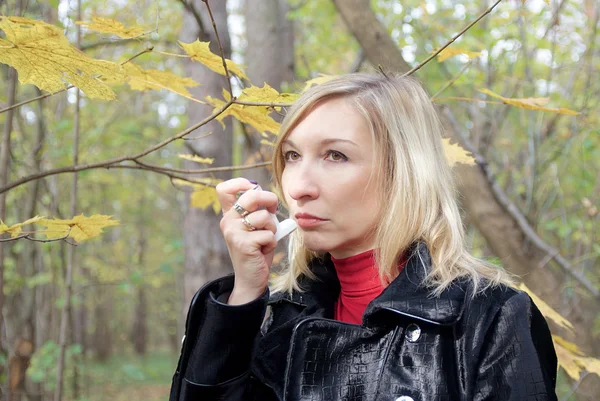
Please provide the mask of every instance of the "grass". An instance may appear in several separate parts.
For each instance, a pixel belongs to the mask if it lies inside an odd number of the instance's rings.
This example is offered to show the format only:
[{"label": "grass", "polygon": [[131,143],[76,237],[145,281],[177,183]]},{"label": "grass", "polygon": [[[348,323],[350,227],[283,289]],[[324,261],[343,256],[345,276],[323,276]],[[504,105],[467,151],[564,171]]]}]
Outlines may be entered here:
[{"label": "grass", "polygon": [[82,385],[84,389],[77,401],[129,401],[134,400],[155,401],[168,399],[172,376],[177,362],[178,355],[161,352],[154,352],[142,357],[135,355],[116,355],[104,363],[96,362],[88,363],[83,372]]}]

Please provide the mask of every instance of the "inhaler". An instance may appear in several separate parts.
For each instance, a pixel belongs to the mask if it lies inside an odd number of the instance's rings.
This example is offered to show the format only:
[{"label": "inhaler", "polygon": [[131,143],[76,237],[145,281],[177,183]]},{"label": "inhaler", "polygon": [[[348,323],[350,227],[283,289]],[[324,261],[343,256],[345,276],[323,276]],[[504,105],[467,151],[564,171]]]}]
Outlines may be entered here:
[{"label": "inhaler", "polygon": [[[284,220],[280,222],[275,214],[269,213],[276,227],[275,240],[278,241],[284,238],[294,231],[297,227],[297,223],[293,219],[289,218]],[[257,184],[251,190],[262,190],[262,188]],[[261,207],[259,210],[264,208]]]}]

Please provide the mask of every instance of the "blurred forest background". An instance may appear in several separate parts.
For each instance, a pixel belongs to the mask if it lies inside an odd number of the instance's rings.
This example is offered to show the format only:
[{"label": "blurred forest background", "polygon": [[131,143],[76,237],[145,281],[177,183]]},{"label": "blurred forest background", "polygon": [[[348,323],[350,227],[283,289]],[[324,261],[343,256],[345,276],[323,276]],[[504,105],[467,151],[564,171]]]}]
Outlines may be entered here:
[{"label": "blurred forest background", "polygon": [[[0,16],[21,16],[61,27],[71,43],[93,58],[123,63],[135,56],[135,65],[191,78],[201,86],[177,90],[136,90],[131,86],[115,86],[116,101],[95,100],[73,88],[17,107],[11,106],[47,93],[32,85],[21,85],[13,68],[1,63],[0,97],[2,145],[0,156],[0,219],[9,226],[37,215],[66,219],[79,215],[111,215],[120,223],[93,239],[73,245],[74,241],[33,242],[26,239],[0,243],[0,365],[2,400],[166,400],[180,349],[187,305],[202,283],[231,272],[226,249],[209,192],[196,191],[195,207],[192,191],[164,174],[220,180],[239,175],[269,184],[269,168],[233,169],[193,175],[189,169],[260,164],[269,158],[271,136],[260,134],[260,124],[243,124],[237,119],[215,120],[139,159],[109,163],[109,168],[80,168],[75,181],[72,168],[138,154],[210,116],[215,106],[189,99],[222,98],[228,79],[186,56],[178,42],[210,41],[213,53],[220,54],[208,9],[202,0],[0,0]],[[437,57],[415,72],[438,105],[449,135],[475,154],[479,165],[456,165],[462,204],[475,254],[501,264],[514,273],[538,296],[574,324],[570,331],[550,321],[553,332],[576,344],[586,355],[600,357],[600,174],[600,5],[597,0],[504,0],[452,44],[446,58]],[[280,92],[299,93],[310,79],[356,71],[409,71],[492,6],[489,1],[414,0],[214,0],[209,2],[225,56],[242,65],[247,79],[230,78],[236,96],[243,87],[267,83]],[[599,372],[566,357],[559,373],[559,400],[597,400],[600,396]],[[93,17],[112,18],[127,26],[142,26],[143,33],[130,39],[81,27],[74,21],[91,21]],[[480,91],[485,88],[506,98],[524,98],[527,105],[576,110],[577,115],[520,108]],[[212,167],[182,158],[180,153],[215,159]],[[282,111],[270,114],[277,121]]]}]

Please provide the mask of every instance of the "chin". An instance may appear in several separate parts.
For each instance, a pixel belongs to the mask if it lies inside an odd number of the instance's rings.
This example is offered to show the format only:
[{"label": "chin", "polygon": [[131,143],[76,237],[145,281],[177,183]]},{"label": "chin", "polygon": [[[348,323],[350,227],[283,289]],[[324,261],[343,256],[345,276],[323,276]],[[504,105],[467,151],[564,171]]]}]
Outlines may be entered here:
[{"label": "chin", "polygon": [[314,252],[320,252],[318,253],[329,252],[336,247],[334,244],[330,243],[331,240],[326,237],[328,236],[319,235],[319,233],[311,232],[303,232],[303,243],[304,247]]}]

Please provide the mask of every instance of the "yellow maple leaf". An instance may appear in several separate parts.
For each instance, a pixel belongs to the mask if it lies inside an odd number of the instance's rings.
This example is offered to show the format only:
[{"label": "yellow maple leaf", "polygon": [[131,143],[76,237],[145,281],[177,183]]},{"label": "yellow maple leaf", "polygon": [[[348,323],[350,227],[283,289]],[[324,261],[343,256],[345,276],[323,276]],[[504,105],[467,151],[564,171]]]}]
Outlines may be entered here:
[{"label": "yellow maple leaf", "polygon": [[0,39],[0,62],[10,65],[16,69],[21,84],[32,84],[43,90],[53,93],[64,89],[70,83],[79,88],[90,98],[113,100],[117,95],[104,83],[98,77],[103,76],[122,81],[123,75],[119,65],[108,61],[93,59],[70,44],[60,28],[51,25],[44,22],[20,17],[0,17],[0,29],[5,32],[6,39]]},{"label": "yellow maple leaf", "polygon": [[123,65],[124,70],[127,76],[127,82],[133,90],[145,91],[148,90],[158,90],[165,89],[182,95],[188,98],[192,96],[187,89],[187,87],[195,87],[200,85],[191,78],[182,78],[170,72],[151,69],[144,69],[130,62]]},{"label": "yellow maple leaf", "polygon": [[287,93],[280,93],[265,82],[262,88],[253,86],[243,89],[242,93],[237,99],[250,102],[265,103],[289,103],[290,105],[297,100],[298,96],[297,94]]},{"label": "yellow maple leaf", "polygon": [[320,84],[328,81],[336,77],[335,75],[329,75],[321,74],[319,77],[309,80],[305,82],[305,85],[302,91],[303,92],[307,90],[311,87],[315,85],[319,85]]},{"label": "yellow maple leaf", "polygon": [[579,115],[580,113],[569,109],[563,108],[552,108],[542,107],[548,103],[549,99],[545,98],[506,98],[493,92],[489,89],[483,88],[484,89],[479,89],[479,91],[495,98],[501,99],[503,103],[522,108],[527,109],[534,110],[551,112],[560,114],[573,115]]},{"label": "yellow maple leaf", "polygon": [[201,188],[195,189],[191,195],[190,202],[191,206],[194,207],[200,208],[204,210],[211,205],[216,214],[220,213],[221,209],[216,190],[214,187],[206,186]]},{"label": "yellow maple leaf", "polygon": [[[190,205],[204,210],[211,205],[216,214],[220,214],[221,208],[217,195],[216,190],[213,186],[204,185],[186,181],[179,179],[172,179],[173,184],[188,186],[191,186],[194,190],[191,195],[190,200]],[[215,185],[223,181],[222,180],[211,178],[205,178],[196,180],[207,183],[205,184]]]},{"label": "yellow maple leaf", "polygon": [[126,27],[121,23],[113,19],[96,17],[92,17],[92,22],[86,21],[77,21],[76,24],[86,26],[90,30],[103,33],[108,33],[116,35],[122,38],[131,38],[140,36],[144,33],[144,29],[135,25]]},{"label": "yellow maple leaf", "polygon": [[214,158],[203,158],[196,155],[184,154],[177,155],[181,158],[203,164],[213,164],[214,160]]},{"label": "yellow maple leaf", "polygon": [[470,58],[475,58],[480,56],[483,54],[480,52],[476,52],[468,51],[458,48],[447,47],[443,50],[437,55],[438,62],[442,62],[454,56],[463,54],[468,56]]},{"label": "yellow maple leaf", "polygon": [[443,138],[442,140],[446,156],[450,165],[453,166],[457,163],[461,163],[470,165],[474,165],[476,162],[474,158],[471,153],[466,150],[458,144],[452,144],[449,138]]},{"label": "yellow maple leaf", "polygon": [[586,356],[576,345],[558,336],[554,335],[552,336],[556,353],[558,358],[559,366],[563,368],[568,375],[574,380],[579,380],[582,369],[583,370],[596,374],[600,377],[600,359]]},{"label": "yellow maple leaf", "polygon": [[94,215],[86,217],[82,214],[71,219],[40,219],[39,224],[48,227],[42,232],[49,239],[64,237],[68,232],[70,237],[79,242],[95,237],[102,233],[102,229],[105,227],[118,225],[120,221],[110,220],[112,216],[104,215]]},{"label": "yellow maple leaf", "polygon": [[273,147],[275,147],[275,143],[271,141],[265,140],[267,139],[262,139],[260,142],[261,144]]},{"label": "yellow maple leaf", "polygon": [[[265,106],[248,106],[237,104],[233,104],[216,118],[224,126],[223,119],[228,116],[232,116],[244,123],[248,124],[261,133],[267,131],[276,135],[279,132],[280,124],[270,117],[271,110]],[[208,96],[207,95],[206,101],[214,107],[214,113],[225,104],[225,101]],[[228,95],[224,89],[224,97],[228,99]]]},{"label": "yellow maple leaf", "polygon": [[[222,75],[225,75],[225,71],[221,57],[211,52],[209,48],[209,42],[203,42],[196,40],[195,42],[187,43],[179,41],[179,43],[187,54],[194,60],[199,62],[206,66],[213,71]],[[240,66],[230,60],[226,59],[226,64],[229,71],[232,72],[241,78],[248,79],[242,70]]]},{"label": "yellow maple leaf", "polygon": [[555,350],[557,355],[559,367],[562,367],[569,376],[574,380],[579,380],[581,371],[581,367],[577,362],[578,356],[564,347],[564,343],[572,344],[561,338],[553,335],[554,345]]},{"label": "yellow maple leaf", "polygon": [[41,216],[36,216],[21,223],[18,223],[11,226],[10,227],[0,220],[0,234],[7,232],[11,235],[11,238],[14,238],[20,235],[22,231],[22,227],[25,225],[35,223],[45,218]]},{"label": "yellow maple leaf", "polygon": [[552,308],[527,287],[523,282],[517,288],[527,293],[541,312],[545,317],[554,321],[558,325],[570,331],[574,329],[573,325],[566,319]]}]

